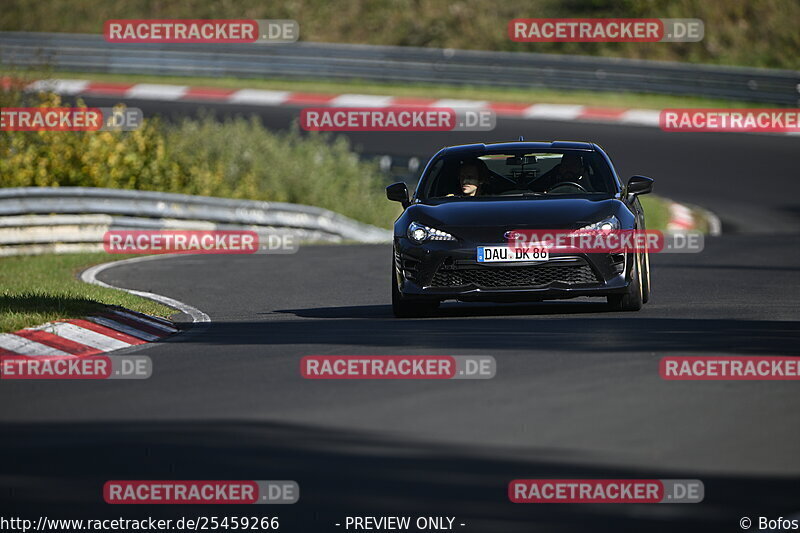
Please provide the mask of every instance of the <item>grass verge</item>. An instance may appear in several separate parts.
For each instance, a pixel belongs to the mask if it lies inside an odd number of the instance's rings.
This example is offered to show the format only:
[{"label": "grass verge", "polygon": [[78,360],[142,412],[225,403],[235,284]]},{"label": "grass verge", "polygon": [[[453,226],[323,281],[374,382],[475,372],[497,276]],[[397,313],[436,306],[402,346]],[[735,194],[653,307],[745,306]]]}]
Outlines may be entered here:
[{"label": "grass verge", "polygon": [[[465,86],[413,83],[384,83],[355,79],[336,81],[308,80],[196,77],[68,72],[50,72],[45,77],[71,79],[85,79],[104,82],[169,84],[232,89],[255,89],[337,94],[348,93],[443,99],[447,98],[533,104],[540,103],[581,105],[605,107],[624,107],[648,109],[683,108],[755,108],[764,107],[763,103],[685,96],[677,96],[637,93],[610,93],[595,91],[578,91],[520,88],[498,88],[486,86]],[[33,78],[36,73],[28,73]]]},{"label": "grass verge", "polygon": [[[59,255],[16,256],[0,258],[0,332],[9,332],[59,319],[79,318],[106,310],[107,306],[114,305],[153,315],[167,317],[177,312],[173,309],[149,300],[132,295],[120,290],[106,288],[81,282],[76,276],[80,271],[93,265],[108,261],[108,253],[80,253]],[[116,256],[120,259],[133,256]]]},{"label": "grass verge", "polygon": [[670,215],[668,206],[671,201],[655,195],[645,195],[640,197],[643,208],[645,212],[647,229],[654,230],[664,231],[670,218]]},{"label": "grass verge", "polygon": [[[645,211],[648,230],[666,231],[671,215],[670,216],[669,205],[674,201],[655,195],[641,196],[640,200]],[[701,207],[688,204],[682,204],[690,209],[695,221],[695,230],[707,235],[711,230],[711,224],[709,218],[709,211]]]}]

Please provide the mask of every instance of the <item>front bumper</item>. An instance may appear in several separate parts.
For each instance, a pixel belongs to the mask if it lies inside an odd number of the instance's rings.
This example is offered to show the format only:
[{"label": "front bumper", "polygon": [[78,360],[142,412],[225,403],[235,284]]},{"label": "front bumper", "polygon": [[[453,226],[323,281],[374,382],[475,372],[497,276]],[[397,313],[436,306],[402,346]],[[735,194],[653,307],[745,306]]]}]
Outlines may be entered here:
[{"label": "front bumper", "polygon": [[572,298],[582,296],[604,296],[628,291],[633,254],[552,254],[547,262],[513,263],[478,263],[476,257],[477,244],[468,246],[450,241],[428,242],[420,246],[403,237],[396,237],[394,244],[395,275],[400,293],[408,297],[444,300],[451,299],[466,301],[534,301]]}]

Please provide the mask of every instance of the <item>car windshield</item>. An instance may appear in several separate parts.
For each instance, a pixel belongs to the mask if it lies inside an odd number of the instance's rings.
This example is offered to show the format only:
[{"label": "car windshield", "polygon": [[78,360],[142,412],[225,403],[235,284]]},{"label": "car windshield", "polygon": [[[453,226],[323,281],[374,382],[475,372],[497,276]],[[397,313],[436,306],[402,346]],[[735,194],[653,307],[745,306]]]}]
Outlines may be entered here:
[{"label": "car windshield", "polygon": [[615,183],[607,163],[597,152],[575,150],[554,152],[487,153],[480,156],[446,155],[435,161],[420,184],[420,198],[449,198],[496,197],[525,198],[556,195],[607,195],[616,192]]}]

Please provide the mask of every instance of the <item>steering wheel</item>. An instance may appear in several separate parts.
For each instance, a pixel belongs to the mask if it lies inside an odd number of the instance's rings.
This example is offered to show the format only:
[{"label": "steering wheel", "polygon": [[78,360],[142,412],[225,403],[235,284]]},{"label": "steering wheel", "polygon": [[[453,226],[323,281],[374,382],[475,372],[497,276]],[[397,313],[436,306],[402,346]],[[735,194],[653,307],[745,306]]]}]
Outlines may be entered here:
[{"label": "steering wheel", "polygon": [[571,186],[576,188],[583,192],[588,192],[582,185],[576,182],[572,181],[568,181],[564,182],[561,182],[546,190],[545,193],[549,193],[561,187],[566,186]]}]

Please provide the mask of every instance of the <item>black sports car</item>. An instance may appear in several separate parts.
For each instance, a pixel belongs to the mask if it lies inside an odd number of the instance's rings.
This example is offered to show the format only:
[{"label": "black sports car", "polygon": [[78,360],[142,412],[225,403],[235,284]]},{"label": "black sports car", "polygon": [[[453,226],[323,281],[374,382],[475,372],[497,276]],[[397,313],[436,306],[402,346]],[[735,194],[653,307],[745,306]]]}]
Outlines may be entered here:
[{"label": "black sports car", "polygon": [[606,297],[613,310],[638,311],[650,293],[649,261],[647,251],[629,250],[618,253],[554,253],[545,258],[508,258],[498,251],[517,230],[560,229],[645,230],[645,217],[638,195],[652,191],[653,179],[634,175],[623,186],[607,154],[597,144],[581,142],[519,142],[463,145],[442,149],[428,163],[411,200],[405,183],[395,183],[387,187],[387,198],[403,203],[404,211],[394,225],[392,288],[393,312],[398,317],[422,316],[431,312],[444,300],[510,302],[594,296]]}]

